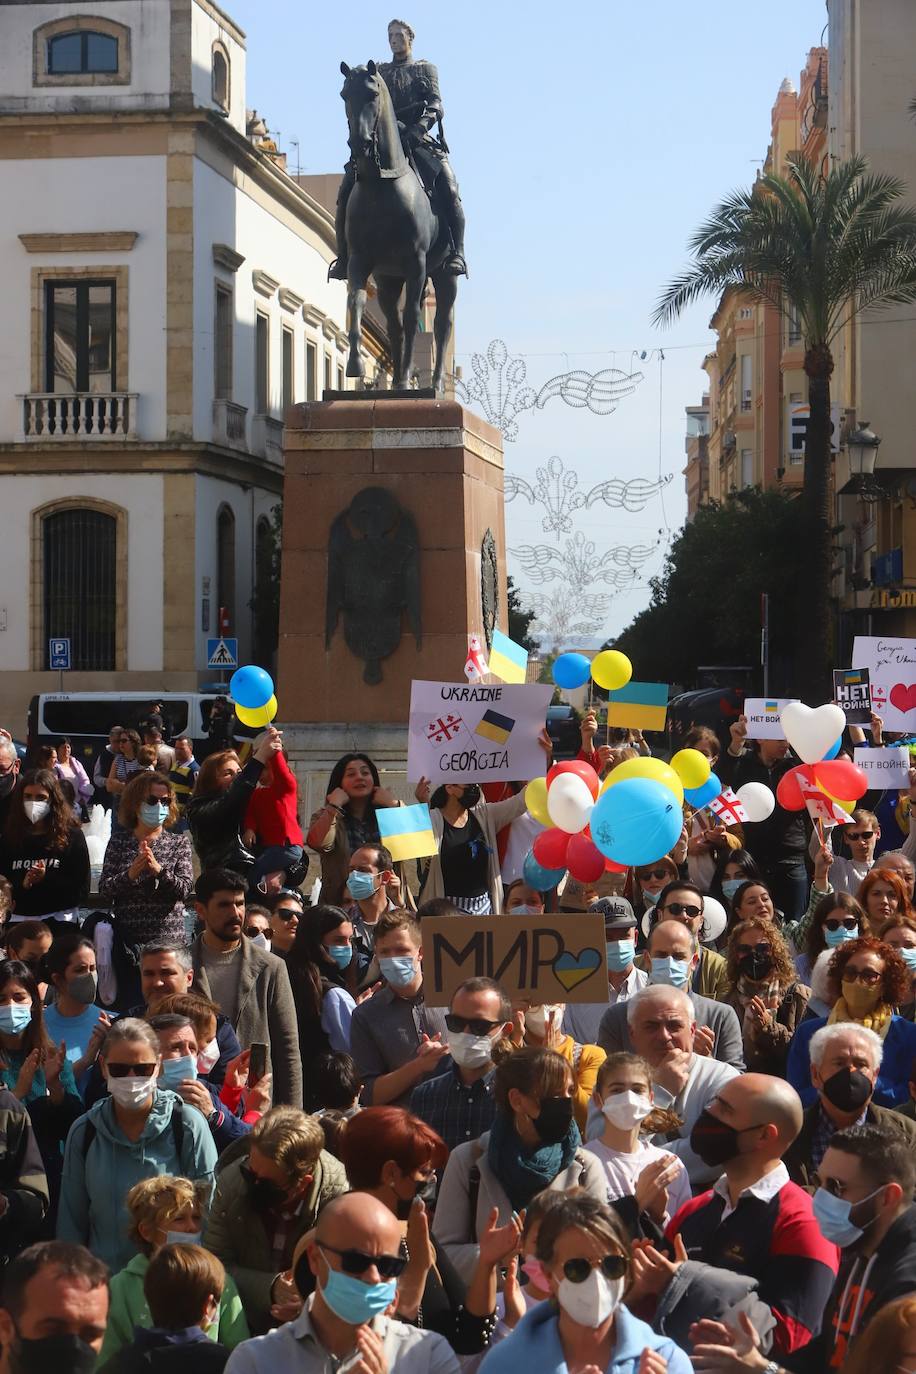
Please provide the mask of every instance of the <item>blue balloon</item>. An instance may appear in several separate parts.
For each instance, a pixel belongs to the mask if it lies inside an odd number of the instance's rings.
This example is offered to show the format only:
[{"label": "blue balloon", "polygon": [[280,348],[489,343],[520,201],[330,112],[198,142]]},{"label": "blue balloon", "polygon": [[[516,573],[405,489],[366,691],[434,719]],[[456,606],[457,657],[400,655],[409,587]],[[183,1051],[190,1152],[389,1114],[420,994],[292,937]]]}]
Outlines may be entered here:
[{"label": "blue balloon", "polygon": [[536,891],[545,892],[550,890],[556,886],[562,878],[566,870],[562,868],[558,869],[548,869],[539,864],[530,850],[524,861],[522,873],[524,882]]},{"label": "blue balloon", "polygon": [[622,865],[637,866],[653,862],[669,852],[677,842],[682,832],[683,816],[681,807],[670,790],[658,781],[647,778],[628,778],[605,791],[599,798],[591,814],[589,822],[593,842],[605,856]]},{"label": "blue balloon", "polygon": [[263,669],[255,665],[246,665],[236,670],[229,682],[230,694],[235,704],[247,709],[256,709],[266,705],[274,693],[274,686],[270,675]]},{"label": "blue balloon", "polygon": [[564,653],[555,660],[552,666],[553,680],[558,687],[569,690],[578,688],[586,684],[590,677],[590,662],[584,655],[576,653]]},{"label": "blue balloon", "polygon": [[823,757],[823,761],[828,761],[836,758],[842,746],[843,739],[842,734]]},{"label": "blue balloon", "polygon": [[701,787],[693,789],[685,789],[685,799],[693,806],[697,808],[705,806],[723,792],[723,786],[717,775],[711,773],[709,778]]}]

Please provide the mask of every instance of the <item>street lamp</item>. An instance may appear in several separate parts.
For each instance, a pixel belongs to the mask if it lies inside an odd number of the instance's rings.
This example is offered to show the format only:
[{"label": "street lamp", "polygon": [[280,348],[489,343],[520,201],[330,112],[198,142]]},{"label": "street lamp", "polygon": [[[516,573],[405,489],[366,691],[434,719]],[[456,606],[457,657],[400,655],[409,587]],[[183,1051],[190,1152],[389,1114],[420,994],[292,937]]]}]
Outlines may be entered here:
[{"label": "street lamp", "polygon": [[847,439],[847,450],[849,455],[850,471],[850,478],[839,491],[839,495],[855,495],[866,501],[877,501],[885,494],[875,475],[876,459],[881,440],[872,430],[868,421],[864,421]]}]

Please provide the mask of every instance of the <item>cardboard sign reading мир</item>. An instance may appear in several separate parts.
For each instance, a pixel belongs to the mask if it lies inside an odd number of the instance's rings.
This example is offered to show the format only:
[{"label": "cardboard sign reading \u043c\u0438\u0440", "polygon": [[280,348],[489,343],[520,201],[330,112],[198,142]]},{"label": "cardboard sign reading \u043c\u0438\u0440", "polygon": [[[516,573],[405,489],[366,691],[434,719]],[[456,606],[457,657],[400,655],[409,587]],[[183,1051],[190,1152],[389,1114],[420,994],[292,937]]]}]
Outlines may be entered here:
[{"label": "cardboard sign reading \u043c\u0438\u0440", "polygon": [[498,980],[512,1002],[528,1001],[533,1004],[608,1002],[605,928],[603,914],[566,914],[555,915],[428,917],[421,921],[425,1002],[432,1006],[448,1006],[457,987],[468,978],[484,976]]}]

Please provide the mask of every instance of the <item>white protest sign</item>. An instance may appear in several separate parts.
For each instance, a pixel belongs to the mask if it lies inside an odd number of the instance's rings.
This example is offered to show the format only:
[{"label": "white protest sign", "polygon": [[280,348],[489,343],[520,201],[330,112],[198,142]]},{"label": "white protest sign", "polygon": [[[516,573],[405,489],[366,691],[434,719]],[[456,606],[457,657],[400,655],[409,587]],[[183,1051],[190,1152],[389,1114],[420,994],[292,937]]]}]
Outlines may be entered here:
[{"label": "white protest sign", "polygon": [[553,691],[550,684],[478,684],[413,681],[411,691],[408,745],[408,778],[414,782],[425,776],[433,785],[450,782],[502,780],[523,782],[545,774],[545,756],[538,742]]},{"label": "white protest sign", "polygon": [[860,746],[854,749],[854,763],[867,777],[869,789],[903,789],[909,786],[910,755],[907,746],[876,748]]},{"label": "white protest sign", "polygon": [[916,731],[916,639],[899,636],[864,637],[856,636],[853,643],[852,662],[856,667],[867,668],[870,676],[872,710],[882,718],[885,731],[908,733]]},{"label": "white protest sign", "polygon": [[745,698],[743,714],[747,717],[747,738],[754,739],[785,740],[785,735],[780,718],[783,707],[797,698]]}]

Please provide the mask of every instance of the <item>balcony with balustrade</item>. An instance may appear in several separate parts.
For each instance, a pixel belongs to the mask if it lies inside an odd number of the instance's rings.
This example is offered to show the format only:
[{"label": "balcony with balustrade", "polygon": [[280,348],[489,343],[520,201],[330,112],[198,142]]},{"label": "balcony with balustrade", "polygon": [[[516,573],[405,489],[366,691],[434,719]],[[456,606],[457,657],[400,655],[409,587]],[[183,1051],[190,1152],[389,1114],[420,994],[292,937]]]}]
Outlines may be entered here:
[{"label": "balcony with balustrade", "polygon": [[123,441],[136,439],[137,394],[124,392],[97,392],[78,394],[36,392],[19,396],[22,406],[22,437],[26,442]]}]

